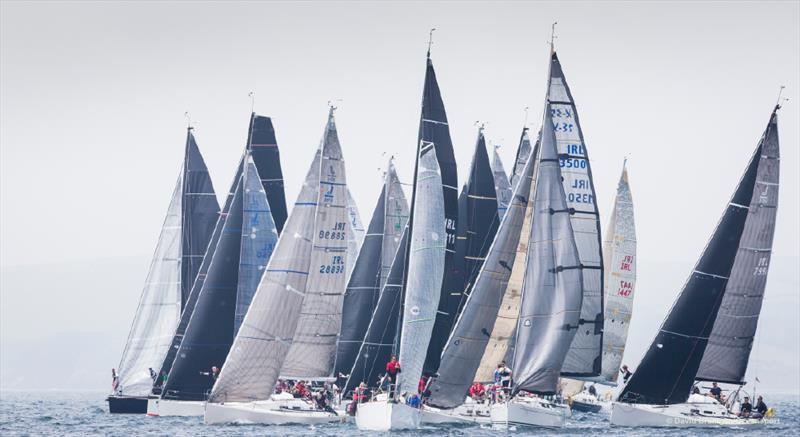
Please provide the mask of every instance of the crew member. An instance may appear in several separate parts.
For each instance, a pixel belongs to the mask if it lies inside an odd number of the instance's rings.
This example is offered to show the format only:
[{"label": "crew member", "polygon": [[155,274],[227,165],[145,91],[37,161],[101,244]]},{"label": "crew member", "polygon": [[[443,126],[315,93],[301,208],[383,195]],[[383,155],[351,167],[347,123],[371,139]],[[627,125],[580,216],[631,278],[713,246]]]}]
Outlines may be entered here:
[{"label": "crew member", "polygon": [[721,389],[716,382],[712,382],[712,387],[709,392],[711,396],[717,400],[717,401],[722,402],[722,391]]},{"label": "crew member", "polygon": [[623,375],[623,384],[626,384],[633,373],[630,371],[627,365],[623,365],[620,371]]},{"label": "crew member", "polygon": [[752,413],[752,405],[750,402],[749,397],[744,397],[744,401],[742,402],[740,406],[739,417],[748,418]]},{"label": "crew member", "polygon": [[469,394],[472,399],[477,402],[481,402],[485,399],[486,395],[486,391],[484,385],[478,381],[474,381],[469,390]]},{"label": "crew member", "polygon": [[762,396],[758,396],[757,401],[756,408],[755,406],[756,412],[753,416],[755,417],[762,418],[766,417],[769,408],[768,407],[764,402]]},{"label": "crew member", "polygon": [[495,383],[499,383],[504,390],[510,389],[511,383],[512,374],[512,370],[506,366],[506,362],[504,361],[499,364],[497,368],[494,372],[494,379]]}]

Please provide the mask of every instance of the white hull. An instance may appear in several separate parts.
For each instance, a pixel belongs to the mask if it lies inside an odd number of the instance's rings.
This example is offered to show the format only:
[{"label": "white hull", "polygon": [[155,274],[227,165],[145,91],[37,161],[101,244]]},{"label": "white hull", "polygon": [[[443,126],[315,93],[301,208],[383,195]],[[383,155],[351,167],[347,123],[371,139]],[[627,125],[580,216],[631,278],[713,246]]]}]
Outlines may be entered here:
[{"label": "white hull", "polygon": [[181,416],[185,417],[194,416],[203,416],[206,402],[204,401],[188,401],[168,400],[156,398],[149,398],[147,405],[147,416]]},{"label": "white hull", "polygon": [[292,424],[321,424],[346,421],[346,416],[314,409],[308,402],[299,401],[292,403],[269,401],[245,402],[230,402],[222,404],[208,403],[205,410],[205,424],[236,423],[250,423],[275,425]]},{"label": "white hull", "polygon": [[384,431],[410,429],[415,429],[419,428],[421,417],[420,409],[411,407],[402,403],[396,403],[385,400],[378,400],[358,404],[356,415],[356,424],[359,430],[378,431]]},{"label": "white hull", "polygon": [[489,404],[468,403],[452,409],[441,409],[429,406],[423,406],[421,413],[421,422],[425,424],[435,424],[472,423],[487,424],[491,423],[490,407]]},{"label": "white hull", "polygon": [[551,402],[540,398],[513,398],[511,401],[492,405],[491,410],[491,421],[492,425],[497,427],[520,426],[530,426],[556,428],[564,427],[569,411],[568,406]]},{"label": "white hull", "polygon": [[674,427],[678,428],[691,427],[747,426],[760,425],[765,421],[757,419],[743,419],[727,411],[726,407],[718,403],[688,403],[668,405],[629,404],[615,401],[612,405],[611,424],[616,426],[635,427]]}]

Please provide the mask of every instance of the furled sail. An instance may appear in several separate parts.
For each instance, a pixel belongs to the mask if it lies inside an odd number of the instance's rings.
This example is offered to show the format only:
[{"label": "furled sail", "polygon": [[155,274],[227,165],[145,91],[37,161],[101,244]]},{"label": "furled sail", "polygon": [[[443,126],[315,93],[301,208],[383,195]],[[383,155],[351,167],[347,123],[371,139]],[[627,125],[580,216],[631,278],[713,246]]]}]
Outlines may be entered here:
[{"label": "furled sail", "polygon": [[[450,270],[456,274],[446,276],[451,283],[444,285],[450,292],[447,297],[451,303],[446,309],[453,319],[448,325],[439,323],[433,332],[428,348],[425,367],[430,373],[438,370],[440,357],[451,331],[449,327],[454,323],[464,302],[464,295],[480,269],[487,251],[493,240],[499,224],[497,200],[495,190],[494,176],[487,152],[482,128],[477,139],[468,181],[459,198],[458,238],[454,260]],[[448,331],[442,331],[446,325]],[[440,305],[440,312],[444,306]]]},{"label": "furled sail", "polygon": [[319,182],[322,191],[317,208],[309,270],[303,301],[290,348],[280,371],[281,376],[293,379],[304,378],[326,378],[332,376],[336,350],[336,342],[341,323],[342,304],[346,283],[347,253],[347,224],[349,220],[347,206],[347,191],[344,160],[339,142],[332,107],[324,137]]},{"label": "furled sail", "polygon": [[211,260],[203,283],[176,354],[170,371],[161,393],[162,398],[184,400],[204,400],[213,383],[210,371],[213,366],[222,367],[233,339],[234,318],[236,303],[242,227],[242,179],[240,175],[228,214],[224,216],[224,224],[215,248],[211,254]]},{"label": "furled sail", "polygon": [[[777,203],[777,194],[779,158],[776,107],[768,125],[738,185],[705,249],[656,336],[638,367],[618,398],[621,402],[656,404],[673,404],[686,402],[696,377],[711,379],[735,382],[741,381],[748,359],[768,269]],[[728,362],[717,364],[713,361],[721,359]],[[730,317],[742,313],[742,318]]]},{"label": "furled sail", "polygon": [[409,243],[408,269],[402,315],[402,330],[400,342],[400,361],[404,369],[398,376],[398,388],[400,392],[416,393],[419,380],[422,374],[425,357],[435,320],[444,271],[446,246],[444,203],[442,192],[442,180],[435,149],[432,144],[423,143],[419,153],[413,210],[414,220]]},{"label": "furled sail", "polygon": [[[526,267],[526,257],[533,213],[533,204],[530,200],[532,196],[527,196],[528,201],[525,211],[515,256],[512,264],[510,275],[494,325],[486,348],[475,376],[476,381],[493,381],[493,373],[499,362],[506,360],[510,356],[509,349],[513,347],[513,342],[519,314],[521,294]],[[525,162],[537,156],[539,147],[538,140],[533,150]],[[535,183],[536,174],[531,166],[531,186]],[[521,183],[518,178],[517,184]]]},{"label": "furled sail", "polygon": [[[446,241],[445,274],[439,300],[439,304],[433,336],[440,345],[445,341],[455,320],[455,315],[460,304],[463,291],[459,286],[461,279],[450,279],[464,274],[455,266],[458,212],[458,187],[456,163],[445,109],[432,61],[428,55],[426,62],[426,68],[419,133],[417,144],[433,144],[441,174],[444,201]],[[437,352],[429,355],[431,358],[425,362],[425,374],[433,374],[438,366],[438,357],[441,347]],[[413,213],[410,226],[413,230]]]},{"label": "furled sail", "polygon": [[619,181],[611,217],[606,231],[604,245],[605,275],[605,310],[603,355],[601,379],[606,382],[616,383],[623,357],[632,311],[636,277],[636,237],[633,204],[626,167],[625,164]]},{"label": "furled sail", "polygon": [[498,207],[498,215],[501,220],[511,202],[512,192],[510,183],[501,159],[497,151],[497,146],[493,151],[492,169],[494,176],[494,181]]},{"label": "furled sail", "polygon": [[179,321],[187,287],[191,287],[199,268],[199,262],[209,242],[219,208],[208,171],[190,128],[187,132],[184,160],[181,173],[172,196],[140,300],[118,370],[119,382],[118,391],[127,395],[140,396],[149,394],[153,382],[149,369],[158,369],[169,349],[173,334]]},{"label": "furled sail", "polygon": [[271,212],[278,234],[282,232],[287,216],[287,212],[282,172],[280,162],[280,156],[274,129],[271,118],[252,113],[250,127],[248,148],[252,156],[261,179],[270,207]]},{"label": "furled sail", "polygon": [[[397,192],[400,185],[393,165],[390,161],[383,188],[373,213],[362,247],[347,285],[342,312],[342,324],[338,339],[335,375],[348,375],[353,366],[364,338],[377,303],[383,283],[382,271],[391,267],[391,259],[383,260],[384,252],[390,253],[389,258],[393,258],[399,244],[402,230],[405,226],[408,215],[408,206],[401,189]],[[386,192],[391,193],[388,200]]]},{"label": "furled sail", "polygon": [[583,277],[583,306],[581,310],[580,327],[576,333],[562,369],[562,375],[590,377],[599,375],[601,370],[601,354],[603,342],[603,264],[599,216],[590,163],[575,104],[556,53],[552,51],[548,90],[549,112],[544,119],[553,125],[568,207],[576,211],[570,217],[580,258],[580,264]]},{"label": "furled sail", "polygon": [[430,387],[431,395],[428,400],[430,404],[443,408],[453,408],[463,403],[469,386],[473,381],[490,338],[508,283],[516,256],[529,196],[533,166],[531,161],[525,160],[530,163],[520,173],[521,182],[517,186],[513,197],[497,231],[497,235],[487,253],[485,261],[469,293],[463,309],[455,325],[442,354],[438,375]]},{"label": "furled sail", "polygon": [[512,187],[513,188],[519,179],[522,172],[525,167],[527,160],[532,154],[532,149],[528,133],[528,127],[523,127],[518,146],[515,160],[509,180]]},{"label": "furled sail", "polygon": [[349,280],[365,237],[365,232],[356,203],[349,189],[347,191],[348,232],[347,245],[347,252],[348,256],[347,261],[346,280]]},{"label": "furled sail", "polygon": [[236,303],[233,335],[237,333],[259,284],[278,239],[278,233],[272,217],[266,193],[251,155],[248,153],[246,166],[243,178],[243,212]]},{"label": "furled sail", "polygon": [[[514,372],[514,393],[522,390],[544,394],[555,394],[561,368],[579,324],[583,294],[581,265],[570,218],[575,212],[566,201],[553,126],[546,120],[543,127],[539,155],[536,161],[536,178],[532,192],[533,216],[527,251],[525,272],[512,368]],[[547,104],[545,115],[552,109]]]}]

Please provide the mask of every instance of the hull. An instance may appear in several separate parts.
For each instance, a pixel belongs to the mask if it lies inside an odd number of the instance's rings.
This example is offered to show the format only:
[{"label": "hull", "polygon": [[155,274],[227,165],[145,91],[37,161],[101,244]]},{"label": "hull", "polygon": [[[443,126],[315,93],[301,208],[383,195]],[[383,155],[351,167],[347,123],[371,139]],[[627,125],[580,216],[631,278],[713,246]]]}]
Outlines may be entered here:
[{"label": "hull", "polygon": [[570,402],[569,403],[571,410],[576,411],[590,413],[598,413],[602,411],[604,406],[603,404],[608,404],[607,402],[603,402],[597,399],[598,398],[585,392],[581,392],[570,398]]},{"label": "hull", "polygon": [[419,428],[421,417],[420,409],[414,408],[401,403],[396,403],[385,400],[367,402],[358,404],[356,415],[356,424],[359,430],[378,431],[384,431],[410,429],[415,429]]},{"label": "hull", "polygon": [[757,419],[743,419],[727,411],[726,407],[718,403],[688,403],[669,405],[630,404],[616,402],[612,403],[611,424],[615,426],[634,427],[667,427],[682,428],[695,427],[754,426],[762,425],[765,421]]},{"label": "hull", "polygon": [[346,416],[331,412],[313,409],[310,404],[303,402],[304,405],[288,405],[271,401],[262,402],[231,402],[223,404],[209,403],[205,406],[205,424],[244,423],[267,424],[272,425],[295,424],[322,424],[346,421]]},{"label": "hull", "polygon": [[554,403],[540,398],[515,398],[508,402],[494,404],[491,408],[491,420],[492,426],[498,427],[519,426],[529,426],[555,428],[563,427],[569,414],[569,409],[566,405]]},{"label": "hull", "polygon": [[426,424],[468,424],[472,423],[485,424],[491,423],[490,407],[488,403],[484,404],[470,403],[451,409],[441,409],[425,405],[421,411],[421,423]]},{"label": "hull", "polygon": [[157,398],[149,398],[147,404],[147,416],[181,416],[185,417],[196,416],[203,416],[206,402],[202,401],[188,401],[168,400]]},{"label": "hull", "polygon": [[129,396],[111,395],[106,400],[109,404],[109,412],[112,414],[147,414],[147,409],[148,401],[147,397],[137,397]]}]

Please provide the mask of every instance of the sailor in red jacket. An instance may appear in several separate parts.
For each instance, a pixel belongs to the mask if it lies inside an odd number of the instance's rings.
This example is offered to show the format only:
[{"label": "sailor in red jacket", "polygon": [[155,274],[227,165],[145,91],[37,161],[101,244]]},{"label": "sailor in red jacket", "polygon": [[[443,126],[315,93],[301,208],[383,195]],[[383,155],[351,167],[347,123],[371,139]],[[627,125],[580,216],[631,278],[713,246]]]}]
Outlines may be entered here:
[{"label": "sailor in red jacket", "polygon": [[386,366],[386,373],[390,376],[393,383],[396,383],[396,378],[397,374],[401,372],[401,366],[395,355],[392,355],[390,360]]},{"label": "sailor in red jacket", "polygon": [[472,399],[476,401],[482,401],[485,397],[486,393],[485,388],[481,382],[475,381],[471,386],[469,390],[469,394]]}]

